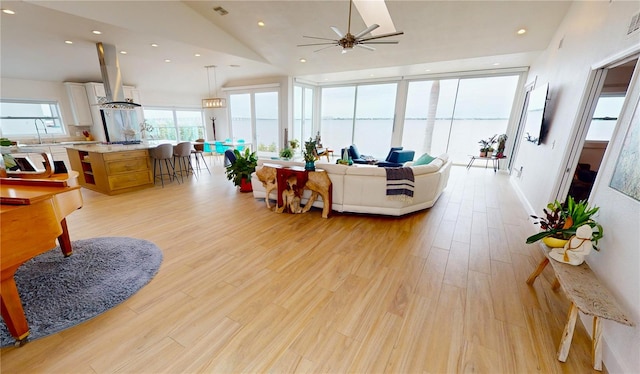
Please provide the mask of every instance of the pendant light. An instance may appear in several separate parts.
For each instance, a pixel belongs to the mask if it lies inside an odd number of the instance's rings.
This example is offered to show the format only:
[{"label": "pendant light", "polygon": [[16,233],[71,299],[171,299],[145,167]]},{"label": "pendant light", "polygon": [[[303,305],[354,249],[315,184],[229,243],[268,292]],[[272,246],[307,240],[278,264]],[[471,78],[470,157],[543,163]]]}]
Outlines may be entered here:
[{"label": "pendant light", "polygon": [[214,77],[214,86],[216,89],[216,96],[217,96],[217,87],[216,74],[215,70],[216,66],[214,65],[204,66],[207,70],[207,78],[208,82],[209,94],[210,98],[202,99],[202,108],[226,108],[226,99],[217,97],[211,97],[210,80],[209,70],[213,67]]}]

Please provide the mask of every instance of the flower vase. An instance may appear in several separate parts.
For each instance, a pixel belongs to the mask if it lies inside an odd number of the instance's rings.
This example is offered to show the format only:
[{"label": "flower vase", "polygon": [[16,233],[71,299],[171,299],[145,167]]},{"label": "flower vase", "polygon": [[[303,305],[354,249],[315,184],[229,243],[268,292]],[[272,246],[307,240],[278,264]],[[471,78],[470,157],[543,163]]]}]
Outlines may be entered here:
[{"label": "flower vase", "polygon": [[314,161],[306,161],[305,164],[305,170],[310,171],[315,171],[315,166]]}]

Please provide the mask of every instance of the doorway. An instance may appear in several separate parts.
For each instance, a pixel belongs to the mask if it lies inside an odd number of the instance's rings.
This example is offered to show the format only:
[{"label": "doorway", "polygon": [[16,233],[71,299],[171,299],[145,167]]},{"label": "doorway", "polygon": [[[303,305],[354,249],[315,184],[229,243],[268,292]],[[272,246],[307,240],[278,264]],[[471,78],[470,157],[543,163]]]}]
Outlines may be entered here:
[{"label": "doorway", "polygon": [[578,130],[571,155],[569,157],[564,177],[559,189],[556,199],[563,202],[568,194],[573,196],[576,201],[588,200],[607,148],[618,125],[617,121],[624,103],[629,85],[635,69],[638,64],[638,55],[618,63],[601,69],[595,72],[593,83],[596,87],[595,91],[585,108],[584,116],[587,116],[582,127]]}]

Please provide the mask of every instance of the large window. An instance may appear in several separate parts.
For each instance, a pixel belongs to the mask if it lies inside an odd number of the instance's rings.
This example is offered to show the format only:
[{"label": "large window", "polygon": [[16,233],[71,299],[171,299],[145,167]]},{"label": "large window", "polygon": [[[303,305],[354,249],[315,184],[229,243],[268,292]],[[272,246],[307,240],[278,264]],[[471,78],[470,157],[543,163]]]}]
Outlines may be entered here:
[{"label": "large window", "polygon": [[[289,140],[294,139],[299,140],[301,145],[302,143],[310,138],[314,138],[315,136],[313,132],[313,108],[314,92],[312,88],[295,85],[294,90],[293,110],[294,114],[293,133],[289,135]],[[296,151],[301,151],[301,147]]]},{"label": "large window", "polygon": [[256,89],[246,93],[232,93],[229,95],[230,101],[229,107],[231,122],[231,133],[235,141],[242,139],[247,143],[251,143],[253,150],[257,151],[257,156],[269,157],[278,155],[278,141],[280,132],[279,119],[279,95],[277,89]]},{"label": "large window", "polygon": [[9,100],[3,99],[0,103],[0,134],[4,137],[29,137],[34,136],[39,138],[43,142],[54,135],[65,134],[57,102],[43,101],[27,101]]},{"label": "large window", "polygon": [[385,157],[390,147],[394,120],[397,84],[392,82],[383,84],[375,84],[339,87],[328,87],[322,89],[321,132],[323,144],[329,147],[340,149],[355,143],[363,154],[376,156],[380,158]]},{"label": "large window", "polygon": [[519,78],[519,75],[509,75],[477,78],[419,81],[409,83],[406,112],[402,138],[405,149],[414,149],[418,155],[427,152],[434,155],[447,152],[454,163],[463,164],[468,162],[469,155],[477,153],[479,140],[506,133],[510,114]]},{"label": "large window", "polygon": [[205,138],[205,129],[204,125],[203,114],[201,110],[178,109],[146,108],[144,110],[145,122],[153,127],[153,130],[147,135],[149,139],[160,140],[187,141],[194,141],[200,138]]}]

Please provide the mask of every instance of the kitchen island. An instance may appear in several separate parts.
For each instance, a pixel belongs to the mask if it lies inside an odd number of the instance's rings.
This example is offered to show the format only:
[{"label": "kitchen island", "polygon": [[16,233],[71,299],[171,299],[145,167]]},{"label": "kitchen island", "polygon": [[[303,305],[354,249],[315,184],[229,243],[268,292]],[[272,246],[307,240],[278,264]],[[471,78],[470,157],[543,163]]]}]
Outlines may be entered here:
[{"label": "kitchen island", "polygon": [[71,168],[79,173],[79,182],[82,187],[106,194],[112,195],[153,187],[154,183],[148,149],[155,146],[147,144],[125,145],[114,145],[92,144],[90,145],[72,145],[67,147],[67,152]]}]

